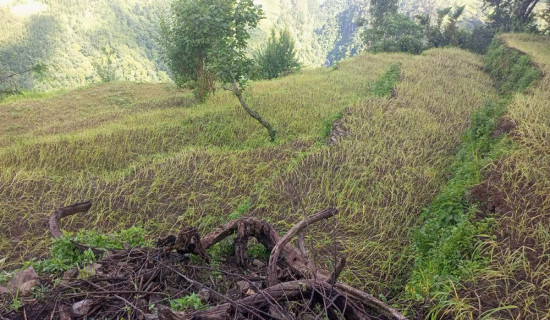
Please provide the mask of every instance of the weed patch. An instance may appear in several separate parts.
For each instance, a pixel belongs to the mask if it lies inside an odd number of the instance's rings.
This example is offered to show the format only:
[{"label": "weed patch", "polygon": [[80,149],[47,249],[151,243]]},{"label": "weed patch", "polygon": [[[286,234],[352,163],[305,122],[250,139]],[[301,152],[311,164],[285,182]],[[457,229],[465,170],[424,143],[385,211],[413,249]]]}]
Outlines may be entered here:
[{"label": "weed patch", "polygon": [[370,92],[373,95],[379,97],[386,97],[392,94],[393,89],[394,90],[396,82],[397,82],[401,71],[402,63],[395,63],[390,66],[388,71],[381,77],[376,81]]},{"label": "weed patch", "polygon": [[449,170],[452,177],[432,203],[421,214],[421,226],[414,231],[414,237],[413,254],[415,258],[415,265],[406,289],[409,296],[417,301],[435,297],[439,300],[445,299],[445,295],[450,293],[449,285],[482,266],[484,262],[483,258],[476,251],[476,242],[479,238],[489,233],[493,224],[493,219],[489,218],[479,221],[474,220],[477,210],[477,205],[469,201],[468,193],[471,188],[483,181],[482,173],[484,168],[491,164],[508,149],[510,144],[500,138],[492,139],[492,132],[496,127],[499,119],[505,112],[506,101],[501,101],[496,103],[489,103],[486,107],[474,114],[470,127],[464,137],[464,141],[459,150],[455,160]]},{"label": "weed patch", "polygon": [[485,59],[486,69],[491,75],[502,93],[507,94],[505,93],[523,92],[533,84],[541,75],[540,71],[535,67],[530,56],[509,48],[504,45],[503,41],[496,36],[490,47]]},{"label": "weed patch", "polygon": [[76,246],[74,242],[102,250],[121,250],[126,248],[139,247],[148,247],[152,245],[144,236],[144,229],[135,226],[128,229],[113,233],[107,234],[100,233],[92,230],[82,230],[75,234],[67,234],[60,238],[53,240],[50,250],[50,258],[45,260],[36,261],[32,261],[28,264],[32,265],[37,272],[59,273],[96,261],[101,258],[90,249],[83,251]]}]

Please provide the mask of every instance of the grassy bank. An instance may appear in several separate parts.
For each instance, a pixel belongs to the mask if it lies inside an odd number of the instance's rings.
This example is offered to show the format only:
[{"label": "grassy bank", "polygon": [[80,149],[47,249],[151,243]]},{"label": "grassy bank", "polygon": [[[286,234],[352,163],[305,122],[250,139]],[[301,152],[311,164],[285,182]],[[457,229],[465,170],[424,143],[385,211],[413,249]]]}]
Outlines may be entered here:
[{"label": "grassy bank", "polygon": [[[455,219],[454,210],[447,210],[448,214],[441,216],[453,221],[451,228],[445,227],[434,246],[424,247],[424,240],[434,238],[429,236],[434,231],[424,227],[419,230],[418,250],[432,257],[417,264],[417,268],[428,273],[414,272],[412,290],[425,289],[439,300],[429,315],[435,318],[448,317],[458,319],[542,319],[549,316],[549,276],[547,243],[550,243],[548,235],[548,197],[549,193],[548,124],[549,113],[548,96],[549,81],[547,77],[538,80],[548,69],[550,42],[540,37],[524,35],[503,35],[494,41],[486,58],[486,67],[505,97],[506,104],[505,115],[497,122],[485,121],[494,130],[481,130],[486,138],[476,140],[489,141],[490,153],[473,153],[470,157],[456,159],[465,168],[475,168],[471,160],[477,158],[480,164],[478,171],[481,175],[469,181],[468,188],[458,188],[455,200],[440,202],[441,196],[428,209],[433,218],[428,220],[427,227],[445,221],[437,218],[438,209],[448,206],[452,209],[462,202],[463,207],[457,211],[459,219]],[[472,133],[466,136],[463,152],[470,150]],[[453,179],[461,180],[467,170],[458,170]],[[451,182],[447,189],[451,191],[455,188]],[[447,252],[450,247],[454,255]]]}]

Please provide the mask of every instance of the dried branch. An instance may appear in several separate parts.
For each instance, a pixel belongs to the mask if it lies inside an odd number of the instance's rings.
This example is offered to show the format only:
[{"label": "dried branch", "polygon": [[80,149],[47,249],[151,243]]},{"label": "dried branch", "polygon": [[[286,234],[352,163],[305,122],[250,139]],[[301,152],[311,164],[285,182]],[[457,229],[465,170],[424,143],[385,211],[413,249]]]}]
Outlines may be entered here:
[{"label": "dried branch", "polygon": [[85,201],[87,202],[78,203],[68,206],[56,209],[54,213],[50,216],[49,223],[49,228],[50,232],[54,238],[59,238],[63,235],[60,229],[59,224],[61,219],[78,213],[86,212],[90,209],[92,205],[92,201]]},{"label": "dried branch", "polygon": [[[265,222],[258,219],[249,217],[232,221],[221,227],[217,230],[202,237],[201,241],[205,249],[209,248],[237,231],[239,224],[244,225],[245,235],[249,237],[254,237],[269,250],[273,250],[276,245],[281,242],[281,237],[275,229]],[[300,278],[310,278],[313,273],[319,281],[330,282],[331,277],[331,273],[324,270],[314,270],[314,264],[302,255],[299,249],[288,242],[280,247],[280,251],[279,256],[282,257],[291,270],[295,274]],[[333,287],[339,292],[367,308],[375,311],[393,320],[405,320],[406,318],[400,313],[380,300],[367,293],[340,282],[336,282]],[[296,233],[301,230],[296,227]]]},{"label": "dried branch", "polygon": [[319,212],[309,217],[295,225],[283,236],[275,246],[271,252],[269,260],[268,268],[268,285],[272,286],[278,282],[277,271],[277,262],[282,249],[285,246],[301,231],[308,226],[314,223],[322,220],[327,219],[335,215],[339,211],[333,208],[329,208]]}]

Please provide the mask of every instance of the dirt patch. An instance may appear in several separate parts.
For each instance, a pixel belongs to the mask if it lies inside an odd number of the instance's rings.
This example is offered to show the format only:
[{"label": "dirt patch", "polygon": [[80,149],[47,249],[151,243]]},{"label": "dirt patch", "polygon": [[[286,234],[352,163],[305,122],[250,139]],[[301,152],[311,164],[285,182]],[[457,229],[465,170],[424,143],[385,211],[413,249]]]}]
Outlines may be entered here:
[{"label": "dirt patch", "polygon": [[512,132],[517,128],[517,123],[516,123],[512,120],[508,118],[501,118],[497,126],[493,131],[491,135],[492,138],[496,138],[499,137],[504,134],[508,134],[512,136],[516,136]]},{"label": "dirt patch", "polygon": [[[345,127],[344,122],[342,119],[338,119],[333,122],[332,129],[329,136],[329,140],[328,143],[331,144],[337,144],[341,139],[350,134],[349,130]],[[347,108],[346,109],[343,113],[343,117],[348,115],[350,114],[350,110],[351,109]]]},{"label": "dirt patch", "polygon": [[511,209],[506,200],[506,195],[503,190],[499,189],[497,185],[502,176],[502,168],[498,163],[493,171],[491,171],[488,176],[486,181],[474,187],[470,190],[469,197],[471,202],[475,202],[479,204],[479,209],[478,218],[484,218],[494,213],[501,215],[508,213]]}]

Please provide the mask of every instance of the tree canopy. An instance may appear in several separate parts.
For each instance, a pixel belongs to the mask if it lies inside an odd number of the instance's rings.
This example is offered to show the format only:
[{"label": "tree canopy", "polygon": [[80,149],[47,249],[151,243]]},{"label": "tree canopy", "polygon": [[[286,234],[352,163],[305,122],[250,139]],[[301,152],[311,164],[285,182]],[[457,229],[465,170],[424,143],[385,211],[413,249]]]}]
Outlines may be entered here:
[{"label": "tree canopy", "polygon": [[490,10],[489,18],[494,27],[495,27],[500,31],[527,31],[536,29],[535,20],[535,8],[540,2],[540,0],[484,0],[484,4],[486,9]]},{"label": "tree canopy", "polygon": [[261,7],[256,7],[252,0],[175,0],[172,4],[171,15],[161,23],[162,34],[161,41],[167,61],[177,84],[181,85],[191,82],[195,87],[195,93],[198,99],[204,101],[209,93],[214,90],[214,83],[216,79],[231,83],[233,77],[240,79],[246,75],[250,62],[245,53],[248,41],[250,37],[249,30],[256,27],[263,14]]}]

